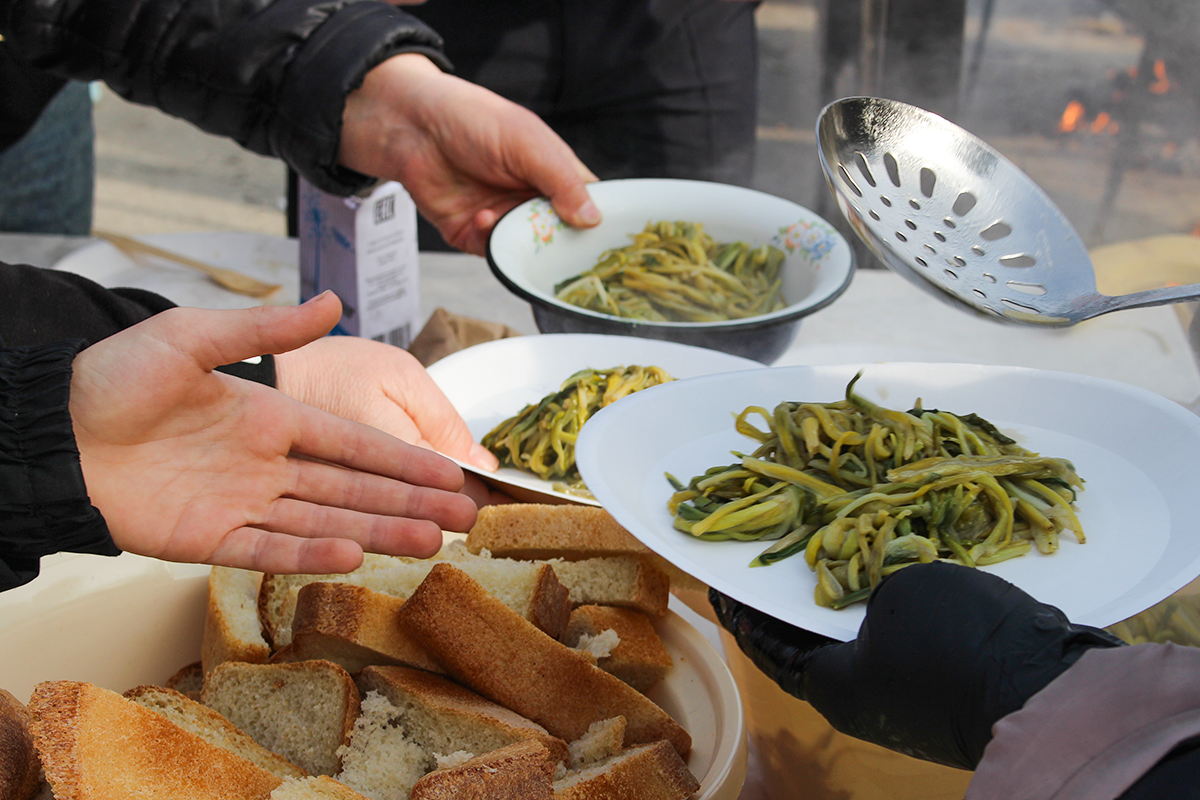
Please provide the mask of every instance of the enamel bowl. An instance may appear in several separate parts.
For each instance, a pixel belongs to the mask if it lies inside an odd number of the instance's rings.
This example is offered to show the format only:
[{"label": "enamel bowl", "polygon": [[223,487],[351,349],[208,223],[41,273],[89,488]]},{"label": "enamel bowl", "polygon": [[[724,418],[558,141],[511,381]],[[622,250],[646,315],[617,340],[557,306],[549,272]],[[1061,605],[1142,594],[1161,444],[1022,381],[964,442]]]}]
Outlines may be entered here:
[{"label": "enamel bowl", "polygon": [[[559,218],[546,198],[535,198],[511,210],[495,227],[488,242],[487,259],[491,270],[508,289],[531,304],[537,326],[542,333],[591,333],[636,336],[710,348],[769,364],[779,357],[793,341],[803,318],[829,305],[846,290],[854,273],[854,258],[849,244],[829,223],[808,209],[787,200],[750,189],[711,182],[665,179],[629,179],[592,183],[588,191],[605,218],[598,226],[587,229],[570,228]],[[775,312],[739,320],[712,322],[652,322],[618,317],[573,306],[554,298],[555,285],[592,267],[604,251],[630,244],[631,235],[643,230],[647,222],[664,220],[699,222],[717,242],[745,241],[752,246],[770,243],[786,253],[782,291],[788,306]]]}]

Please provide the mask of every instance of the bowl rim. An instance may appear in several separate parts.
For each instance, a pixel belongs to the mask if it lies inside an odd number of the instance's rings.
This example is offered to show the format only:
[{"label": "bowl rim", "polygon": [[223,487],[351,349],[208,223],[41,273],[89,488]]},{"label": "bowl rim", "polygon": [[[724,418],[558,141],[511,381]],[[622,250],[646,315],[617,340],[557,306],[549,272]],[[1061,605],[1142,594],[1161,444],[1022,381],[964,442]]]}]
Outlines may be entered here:
[{"label": "bowl rim", "polygon": [[794,206],[799,210],[829,224],[834,235],[845,245],[849,257],[842,280],[822,295],[811,295],[801,303],[793,304],[774,312],[736,320],[724,320],[709,322],[657,321],[620,317],[591,310],[559,301],[551,295],[528,289],[515,282],[498,262],[493,251],[494,238],[506,219],[515,214],[523,213],[534,203],[539,201],[549,203],[549,199],[543,196],[531,198],[517,205],[501,216],[489,234],[484,254],[490,270],[503,285],[520,298],[534,305],[575,314],[619,328],[634,331],[647,328],[684,331],[752,331],[796,320],[828,306],[847,290],[856,272],[857,265],[855,252],[849,241],[826,220],[814,211],[795,202],[766,192],[735,185],[708,181],[668,178],[624,178],[594,182],[588,186],[636,183],[677,184],[703,184],[729,190],[759,195]]}]

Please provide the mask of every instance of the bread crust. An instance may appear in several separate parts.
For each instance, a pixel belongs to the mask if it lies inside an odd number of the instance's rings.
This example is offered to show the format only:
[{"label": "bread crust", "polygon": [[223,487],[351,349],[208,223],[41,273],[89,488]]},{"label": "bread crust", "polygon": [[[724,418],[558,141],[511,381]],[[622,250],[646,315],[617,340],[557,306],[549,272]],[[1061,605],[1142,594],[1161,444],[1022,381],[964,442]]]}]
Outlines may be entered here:
[{"label": "bread crust", "polygon": [[[336,774],[340,769],[340,758],[335,751],[348,740],[361,708],[360,694],[351,676],[339,666],[324,660],[271,664],[246,664],[226,661],[207,676],[202,693],[202,702],[220,713],[266,748],[286,758],[312,774]],[[295,695],[295,687],[309,680],[328,681],[334,686],[333,702],[339,709],[328,717],[315,721],[308,720],[319,698],[312,697],[312,706],[288,704],[285,699]]]},{"label": "bread crust", "polygon": [[514,503],[485,506],[480,509],[476,522],[467,535],[466,544],[468,550],[476,555],[487,549],[493,556],[527,560],[543,560],[557,558],[576,560],[599,556],[644,554],[651,551],[615,521],[609,513],[600,507],[574,504],[553,505],[547,504]]},{"label": "bread crust", "polygon": [[263,747],[218,712],[179,692],[168,688],[148,685],[143,685],[125,692],[124,697],[163,716],[174,723],[213,744],[235,753],[262,768],[282,778],[306,777],[308,773],[297,765]]},{"label": "bread crust", "polygon": [[[402,598],[417,587],[437,561],[376,556],[349,575],[286,575],[268,574],[264,577],[257,598],[257,607],[264,634],[270,642],[273,650],[282,649],[292,642],[296,598],[301,587],[316,582],[349,583]],[[571,596],[566,587],[560,586],[558,576],[544,565],[501,559],[482,558],[470,555],[463,547],[457,554],[447,547],[438,556],[460,558],[469,572],[478,566],[487,569],[501,565],[513,568],[506,578],[520,577],[522,589],[508,601],[515,604],[516,610],[556,638],[564,630],[571,608]],[[397,590],[397,583],[406,586],[406,590]]]},{"label": "bread crust", "polygon": [[487,593],[477,582],[450,564],[438,564],[400,610],[400,621],[441,662],[458,682],[542,725],[551,733],[569,742],[585,734],[593,722],[621,715],[627,719],[626,745],[667,739],[684,756],[692,747],[689,734],[649,699],[615,677],[593,666],[586,657],[546,635]]},{"label": "bread crust", "polygon": [[204,673],[211,672],[216,666],[227,661],[254,663],[265,663],[270,655],[270,647],[261,630],[257,604],[262,573],[215,566],[210,573],[208,584],[209,589],[201,651],[201,662]]},{"label": "bread crust", "polygon": [[572,561],[605,556],[638,555],[667,575],[672,586],[693,591],[707,591],[707,586],[652,551],[624,528],[605,510],[594,505],[515,503],[481,507],[475,524],[467,535],[466,548],[477,555],[487,549],[492,556],[526,560],[543,560],[560,559]]},{"label": "bread crust", "polygon": [[370,665],[406,665],[434,672],[442,672],[440,665],[397,624],[396,616],[403,599],[355,585],[329,582],[313,582],[299,589],[292,629],[292,643],[272,657],[274,662],[325,659],[338,664],[352,674]]},{"label": "bread crust", "polygon": [[575,776],[555,782],[555,794],[556,800],[684,800],[700,788],[699,783],[669,743],[661,741],[630,749],[601,765],[587,769]]},{"label": "bread crust", "polygon": [[550,754],[540,742],[533,740],[523,740],[474,758],[452,768],[435,770],[418,780],[410,795],[410,800],[551,800],[554,796],[552,787],[553,763]]},{"label": "bread crust", "polygon": [[[497,704],[469,689],[440,676],[414,669],[399,667],[380,666],[365,668],[357,679],[361,692],[377,691],[386,696],[393,705],[401,706],[405,699],[411,699],[420,704],[431,718],[464,720],[503,742],[503,746],[526,740],[538,741],[553,762],[566,761],[569,756],[569,748],[566,742],[552,735],[540,725],[503,706]],[[428,747],[428,743],[418,742],[422,746]]]},{"label": "bread crust", "polygon": [[35,689],[29,708],[33,716],[32,731],[45,771],[56,800],[122,800],[128,797],[168,800],[264,800],[283,779],[226,750],[209,743],[155,713],[105,689],[86,683],[56,681],[40,683]]},{"label": "bread crust", "polygon": [[40,768],[30,727],[32,718],[26,706],[10,693],[0,688],[0,800],[27,800],[37,793],[40,783]]},{"label": "bread crust", "polygon": [[644,694],[665,677],[673,666],[673,660],[648,617],[637,610],[616,607],[585,605],[573,610],[563,642],[574,648],[583,635],[596,636],[610,629],[615,631],[619,639],[617,646],[607,655],[598,659],[597,666],[619,678]]}]

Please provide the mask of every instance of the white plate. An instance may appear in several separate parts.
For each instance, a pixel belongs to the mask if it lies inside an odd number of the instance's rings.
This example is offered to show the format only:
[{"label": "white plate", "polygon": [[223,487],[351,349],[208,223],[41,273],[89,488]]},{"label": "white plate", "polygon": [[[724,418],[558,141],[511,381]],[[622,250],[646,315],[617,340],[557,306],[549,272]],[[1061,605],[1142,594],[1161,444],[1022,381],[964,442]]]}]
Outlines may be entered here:
[{"label": "white plate", "polygon": [[[703,348],[635,337],[582,334],[558,334],[515,337],[484,343],[460,351],[432,364],[428,371],[467,423],[476,442],[500,423],[560,388],[563,381],[581,369],[637,365],[661,367],[674,377],[682,378],[763,367],[758,362]],[[552,483],[527,472],[504,466],[493,474],[458,461],[462,467],[509,491],[515,498],[529,502],[562,501],[599,505],[595,500],[554,490]]]},{"label": "white plate", "polygon": [[924,407],[982,415],[1030,450],[1071,460],[1086,483],[1077,504],[1088,543],[1081,545],[1064,535],[1059,552],[1048,557],[1035,553],[988,568],[1041,600],[1059,607],[1075,622],[1103,627],[1126,618],[1158,602],[1200,574],[1200,535],[1196,523],[1195,499],[1200,496],[1200,419],[1179,405],[1140,388],[1096,378],[1020,368],[956,364],[880,363],[865,365],[776,368],[717,378],[699,378],[670,384],[643,396],[635,395],[595,415],[577,442],[577,462],[583,477],[602,506],[640,540],[690,574],[742,602],[805,629],[842,640],[854,638],[863,617],[864,603],[837,612],[814,605],[815,577],[799,555],[767,567],[749,568],[748,563],[769,544],[761,542],[703,542],[673,529],[667,503],[672,491],[663,474],[668,471],[684,483],[711,467],[735,463],[731,451],[751,452],[756,444],[733,429],[733,415],[754,404],[770,409],[784,401],[834,401],[843,396],[846,384],[860,368],[865,372],[855,391],[876,403],[907,410],[921,397]]},{"label": "white plate", "polygon": [[[0,687],[27,703],[37,682],[49,680],[86,681],[121,693],[140,684],[162,684],[177,670],[199,660],[207,595],[207,567],[167,563],[126,553],[116,558],[63,554],[43,559],[42,575],[29,584],[0,594]],[[649,696],[690,733],[694,745],[687,764],[702,785],[695,800],[735,800],[745,778],[747,753],[745,724],[738,690],[721,656],[698,630],[672,611],[655,625],[676,665]]]},{"label": "white plate", "polygon": [[234,270],[266,282],[282,285],[282,289],[265,300],[235,293],[219,286],[198,270],[152,256],[130,257],[106,241],[98,241],[73,252],[55,264],[54,268],[81,275],[109,288],[120,287],[139,288],[154,292],[181,306],[215,309],[237,309],[266,304],[295,305],[299,297],[298,244],[296,239],[239,232],[196,232],[188,233],[156,234],[136,237],[143,242],[220,267]]}]

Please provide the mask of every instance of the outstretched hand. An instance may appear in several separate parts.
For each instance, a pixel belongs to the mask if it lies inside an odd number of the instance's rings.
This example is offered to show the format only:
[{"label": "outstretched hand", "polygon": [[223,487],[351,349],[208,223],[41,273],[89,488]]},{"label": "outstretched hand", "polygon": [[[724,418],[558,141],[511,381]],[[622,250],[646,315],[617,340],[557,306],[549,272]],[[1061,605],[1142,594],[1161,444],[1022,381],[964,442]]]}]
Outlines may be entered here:
[{"label": "outstretched hand", "polygon": [[590,227],[600,222],[600,214],[587,193],[586,183],[597,180],[556,133],[533,113],[481,87],[444,73],[425,56],[410,53],[392,57],[368,72],[361,87],[347,97],[338,162],[358,172],[403,183],[422,214],[439,229],[446,241],[466,252],[483,255],[489,232],[504,213],[533,196],[547,195],[562,219],[573,226]]},{"label": "outstretched hand", "polygon": [[335,417],[264,386],[212,371],[215,367],[266,353],[285,353],[325,335],[340,317],[340,303],[328,292],[299,307],[264,307],[237,311],[169,310],[87,348],[74,360],[70,409],[90,500],[104,515],[116,545],[124,550],[167,560],[215,564],[275,572],[347,572],[360,565],[363,551],[426,557],[441,547],[441,530],[465,531],[475,522],[476,505],[459,491],[464,474],[453,462],[368,426]]},{"label": "outstretched hand", "polygon": [[[406,442],[433,450],[487,471],[496,471],[498,459],[474,439],[464,420],[418,360],[406,351],[383,343],[357,337],[329,336],[276,357],[276,387],[289,396],[338,416],[375,427]],[[492,492],[474,475],[466,473],[463,491],[479,505],[508,501],[506,497]]]}]

